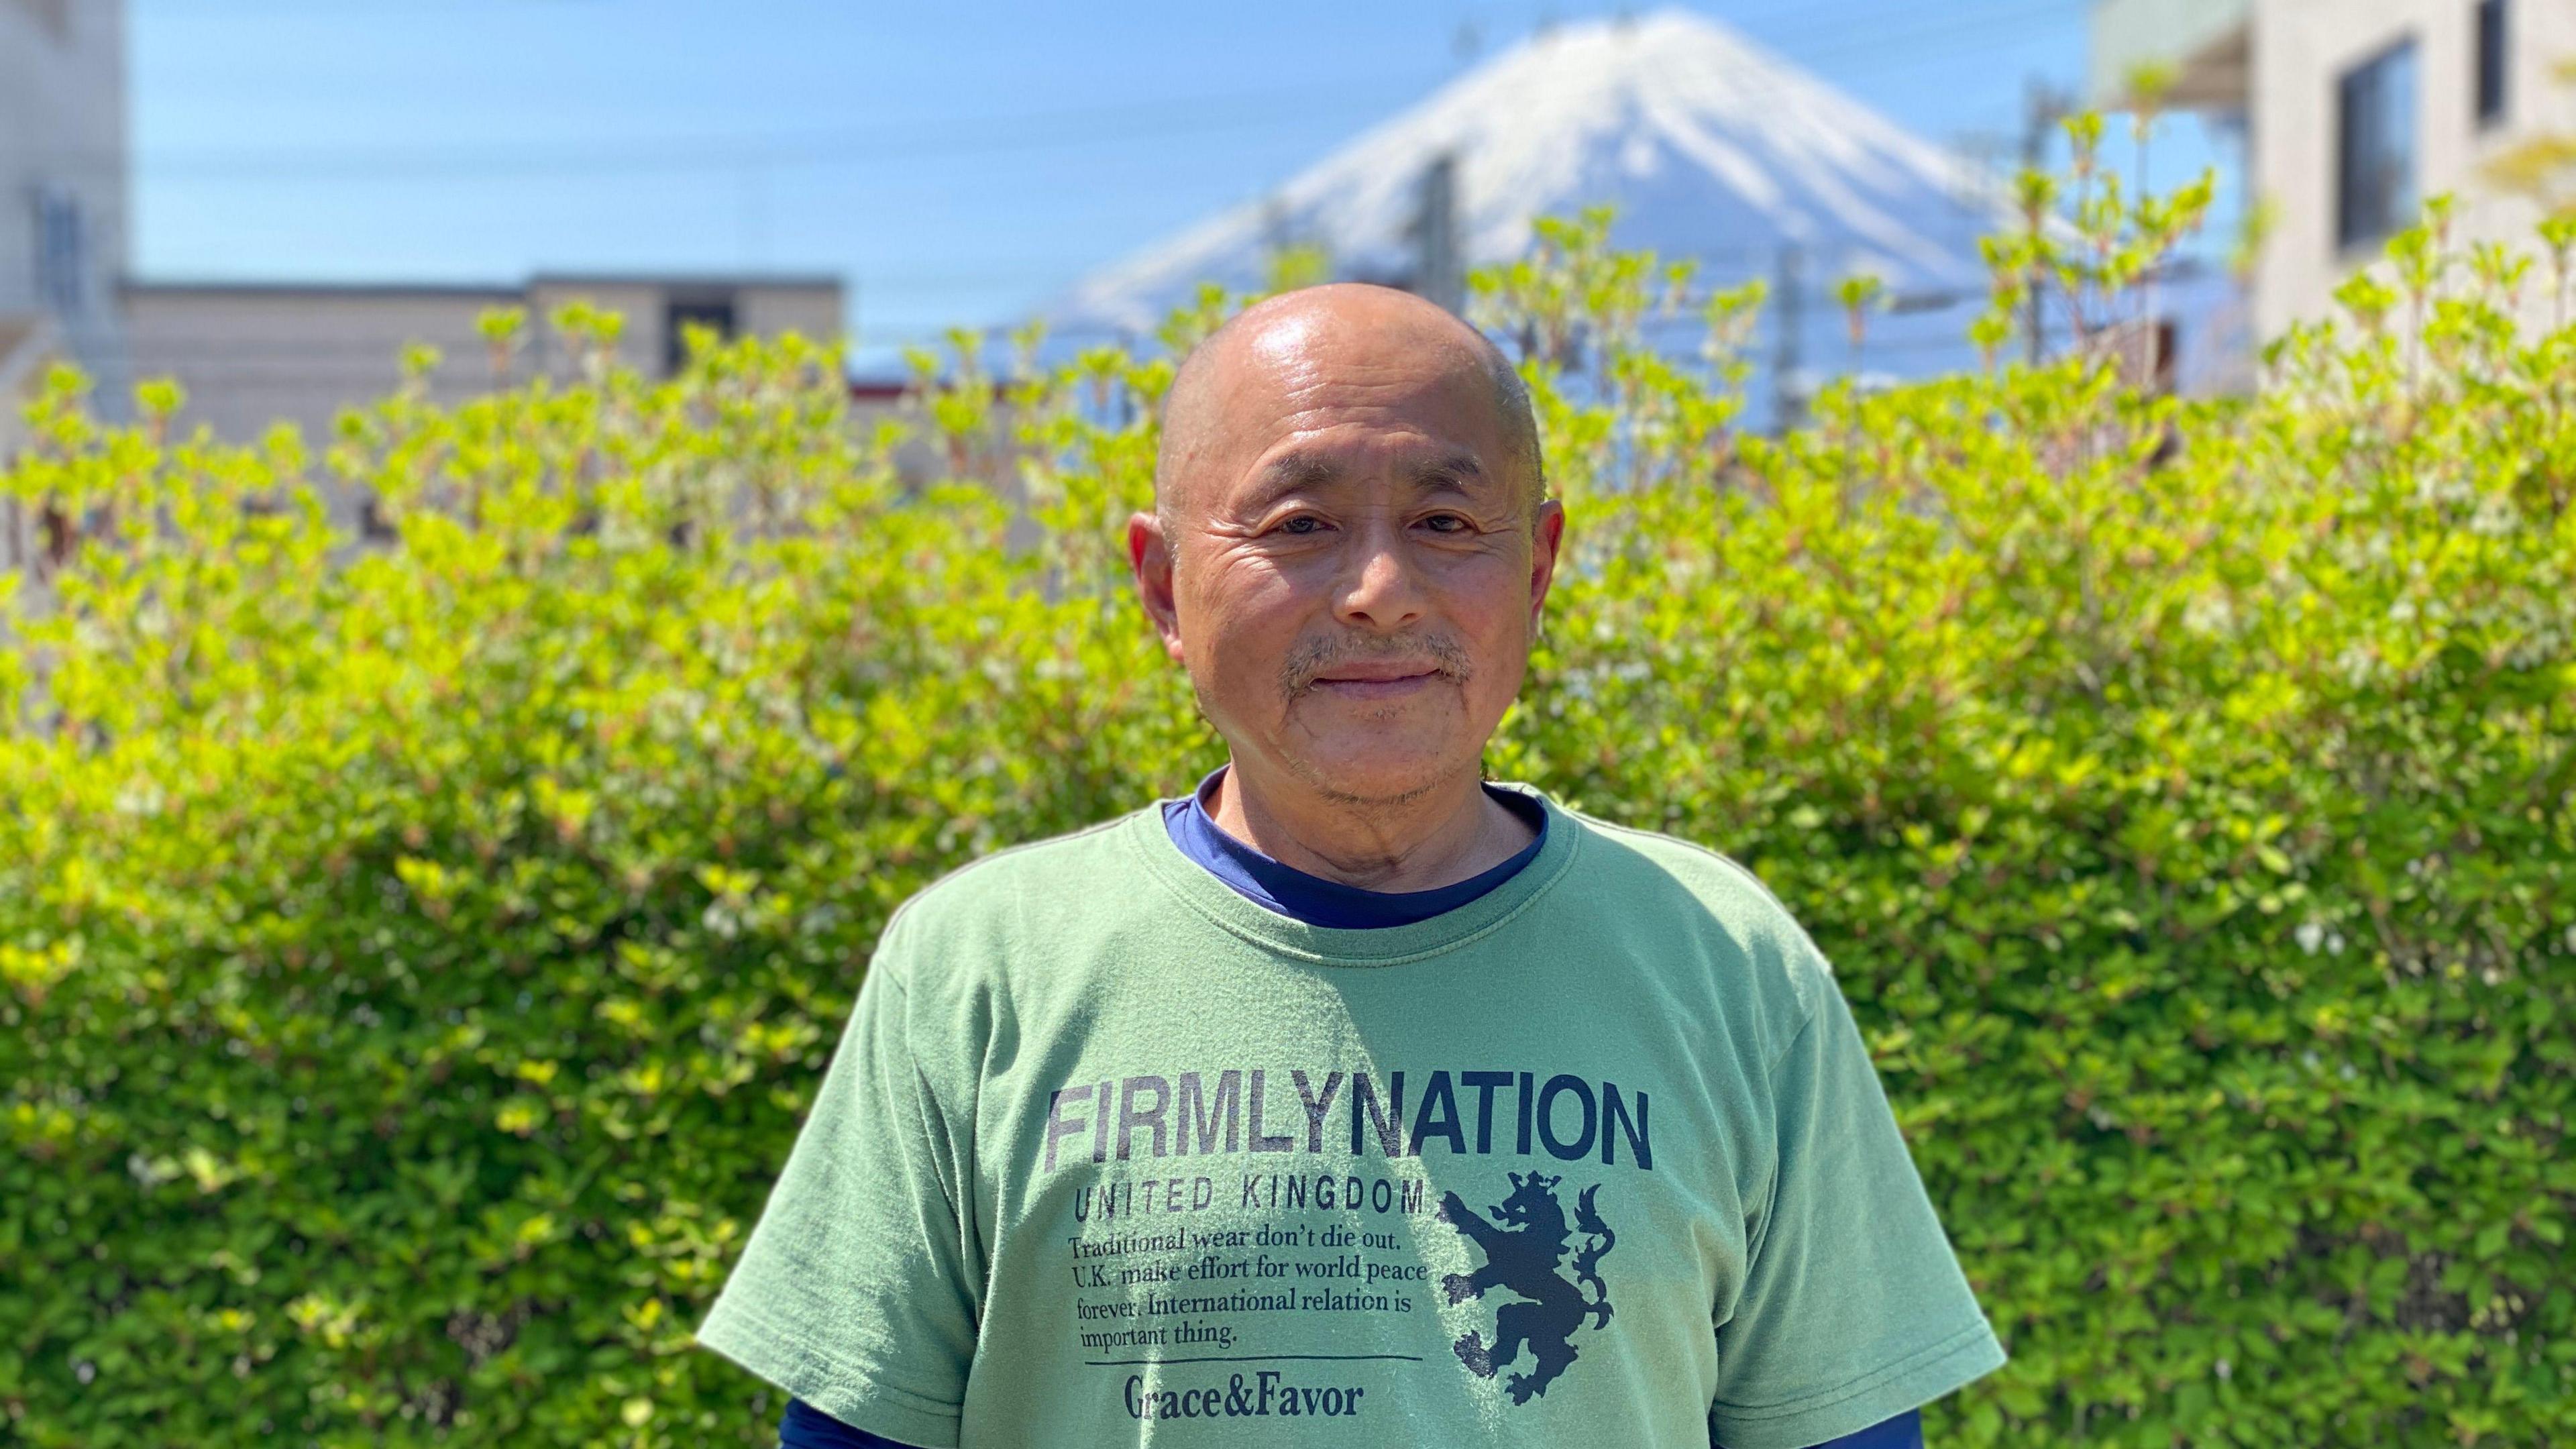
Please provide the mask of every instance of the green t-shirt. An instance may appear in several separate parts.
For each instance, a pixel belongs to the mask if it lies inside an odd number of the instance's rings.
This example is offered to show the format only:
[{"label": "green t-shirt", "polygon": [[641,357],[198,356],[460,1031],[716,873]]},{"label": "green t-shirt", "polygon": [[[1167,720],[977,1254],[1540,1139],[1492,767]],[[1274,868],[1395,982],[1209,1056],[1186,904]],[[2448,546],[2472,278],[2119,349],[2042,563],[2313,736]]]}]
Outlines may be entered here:
[{"label": "green t-shirt", "polygon": [[1370,930],[1312,926],[1257,906],[1178,850],[1156,805],[962,866],[905,902],[889,921],[807,1123],[698,1341],[846,1423],[915,1445],[1321,1445],[1460,1442],[1798,1449],[1868,1426],[1955,1389],[2006,1361],[1937,1221],[1828,962],[1778,900],[1740,865],[1703,847],[1574,812],[1523,782],[1498,782],[1544,801],[1551,823],[1539,855],[1487,895],[1417,923]]}]

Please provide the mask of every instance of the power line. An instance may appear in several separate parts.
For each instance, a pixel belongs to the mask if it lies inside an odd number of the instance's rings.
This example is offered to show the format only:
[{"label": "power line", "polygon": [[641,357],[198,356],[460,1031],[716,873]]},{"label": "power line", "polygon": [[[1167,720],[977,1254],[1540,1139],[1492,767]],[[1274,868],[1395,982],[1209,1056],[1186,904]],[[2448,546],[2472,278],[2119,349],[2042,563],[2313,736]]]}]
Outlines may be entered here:
[{"label": "power line", "polygon": [[[1279,124],[1295,118],[1277,107],[1324,98],[1381,97],[1390,86],[1419,86],[1424,76],[1414,73],[1324,89],[1308,86],[1263,93],[1177,97],[1149,102],[768,136],[623,138],[549,146],[509,140],[466,145],[204,150],[140,155],[133,168],[144,175],[187,179],[402,180],[420,176],[481,176],[728,169],[755,166],[868,163],[896,153],[902,157],[946,158]],[[94,153],[40,153],[20,147],[0,149],[50,155],[71,169],[113,167],[121,157]],[[1226,117],[1227,108],[1255,108],[1252,114]]]},{"label": "power line", "polygon": [[[203,176],[397,178],[405,172],[448,175],[541,174],[565,169],[632,173],[691,168],[748,170],[779,165],[850,163],[877,159],[864,151],[888,147],[924,157],[988,154],[1134,136],[1139,138],[1269,125],[1283,119],[1272,108],[1281,100],[1312,102],[1319,92],[1304,87],[1263,96],[1185,97],[1124,105],[984,118],[960,123],[819,133],[788,137],[683,138],[606,141],[533,152],[522,146],[326,152],[203,152],[178,158],[181,175],[193,164]],[[1948,13],[1932,23],[1851,36],[1847,26],[1832,29],[1843,42],[1799,50],[1789,58],[1806,65],[1837,57],[1888,51],[1916,61],[1985,37],[1999,28],[2065,13],[2071,0],[2048,0],[1996,10]],[[860,269],[870,288],[915,292],[1014,284],[1041,275],[992,272],[876,273]],[[1711,248],[1698,254],[1703,262],[1767,263],[1769,249]],[[1268,113],[1229,121],[1204,112],[1219,103],[1263,107]],[[1761,16],[1812,16],[1812,9],[1783,9]],[[1082,269],[1054,267],[1042,273],[1051,280]],[[168,168],[166,161],[145,163],[147,175]],[[1826,27],[1813,24],[1798,34],[1827,34]],[[1779,38],[1747,37],[1768,48]]]},{"label": "power line", "polygon": [[[208,150],[142,155],[133,168],[144,177],[183,180],[267,180],[400,181],[425,177],[480,178],[568,174],[645,174],[763,167],[870,164],[897,153],[902,159],[946,159],[1272,127],[1302,118],[1278,109],[1321,99],[1378,98],[1391,86],[1424,91],[1444,77],[1423,69],[1320,90],[1310,85],[1265,92],[1172,97],[1149,102],[777,136],[629,138],[547,147],[521,142],[401,147]],[[1801,48],[1747,36],[1805,69],[1823,61],[1883,53],[1920,61],[2072,9],[2079,0],[2041,0],[2003,10],[1946,13],[1931,23],[1852,36],[1848,25],[1811,24],[1795,34],[1842,37],[1842,42]],[[56,164],[75,169],[109,170],[122,158],[74,154],[58,157]],[[1763,90],[1777,92],[1793,82],[1773,79]]]},{"label": "power line", "polygon": [[[1837,288],[1811,280],[1810,260],[1794,242],[1776,248],[1735,250],[1741,255],[1759,256],[1772,266],[1762,305],[1802,329],[1808,310],[1839,320],[1845,309]],[[1992,293],[1980,284],[1893,289],[1868,314],[1876,336],[1888,336],[1890,326],[1912,331],[1955,323],[1961,310],[1986,302]],[[935,324],[867,329],[858,344],[868,347],[894,346],[907,342],[941,341],[960,331],[989,342],[1004,339],[1025,327],[1026,320],[984,324]],[[1682,288],[1669,311],[1653,310],[1637,320],[1640,331],[1660,331],[1704,325],[1699,312],[1726,287],[1694,283]],[[1100,321],[1048,322],[1048,339],[1075,337],[1148,339],[1153,327],[1128,327]],[[2160,280],[2190,280],[2206,275],[2212,266],[2204,257],[2179,253],[2149,266],[2148,272]],[[1957,341],[1962,350],[1971,346],[1963,330]],[[1872,341],[1868,350],[1877,352],[1882,344]]]}]

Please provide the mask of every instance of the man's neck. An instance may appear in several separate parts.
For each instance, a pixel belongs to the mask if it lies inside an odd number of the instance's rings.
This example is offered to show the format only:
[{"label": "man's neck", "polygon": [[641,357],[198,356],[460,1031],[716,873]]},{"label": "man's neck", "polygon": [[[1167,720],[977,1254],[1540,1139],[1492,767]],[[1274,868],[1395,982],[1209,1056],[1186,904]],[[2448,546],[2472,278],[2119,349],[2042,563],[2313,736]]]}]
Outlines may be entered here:
[{"label": "man's neck", "polygon": [[1319,798],[1310,792],[1267,789],[1245,778],[1239,765],[1229,763],[1202,803],[1219,828],[1281,863],[1316,876],[1376,892],[1427,891],[1468,879],[1511,858],[1536,837],[1531,827],[1469,776],[1392,805],[1362,804]]}]

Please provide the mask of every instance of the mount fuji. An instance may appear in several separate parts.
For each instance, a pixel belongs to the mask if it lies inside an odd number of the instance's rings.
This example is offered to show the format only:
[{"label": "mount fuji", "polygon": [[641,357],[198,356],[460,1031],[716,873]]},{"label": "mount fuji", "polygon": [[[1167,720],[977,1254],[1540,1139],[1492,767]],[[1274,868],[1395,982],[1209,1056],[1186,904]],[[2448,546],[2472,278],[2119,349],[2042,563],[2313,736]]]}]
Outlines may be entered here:
[{"label": "mount fuji", "polygon": [[1417,274],[1419,251],[1409,232],[1423,208],[1424,178],[1445,158],[1451,160],[1458,259],[1470,267],[1516,258],[1533,242],[1532,219],[1602,202],[1616,207],[1611,244],[1699,260],[1706,280],[1777,274],[1793,264],[1815,297],[1842,276],[1874,272],[1892,292],[1982,293],[1987,275],[1975,239],[2008,223],[2004,194],[1975,168],[1717,22],[1683,9],[1647,16],[1561,25],[1518,42],[1279,186],[1092,274],[1039,310],[1054,334],[1146,333],[1204,280],[1247,291],[1263,283],[1270,255],[1283,242],[1321,244],[1338,276],[1401,282]]}]

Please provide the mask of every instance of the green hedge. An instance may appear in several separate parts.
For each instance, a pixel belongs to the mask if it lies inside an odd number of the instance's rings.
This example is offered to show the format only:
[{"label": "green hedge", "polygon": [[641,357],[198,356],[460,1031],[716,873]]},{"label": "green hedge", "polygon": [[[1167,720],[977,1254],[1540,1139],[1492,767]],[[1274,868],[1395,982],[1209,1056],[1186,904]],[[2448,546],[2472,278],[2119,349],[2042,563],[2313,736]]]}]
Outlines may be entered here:
[{"label": "green hedge", "polygon": [[[1150,414],[1169,365],[1102,351],[994,392],[971,365],[928,392],[921,425],[964,465],[1020,470],[1045,536],[1017,550],[986,490],[898,484],[884,436],[848,427],[830,355],[796,341],[702,349],[685,378],[655,385],[608,360],[609,320],[577,315],[589,372],[439,409],[412,390],[349,417],[325,448],[189,438],[167,387],[131,430],[89,422],[68,378],[35,411],[36,442],[0,480],[52,533],[0,653],[0,1437],[28,1445],[769,1443],[776,1394],[688,1340],[780,1166],[889,909],[954,863],[1179,792],[1222,755],[1127,593],[1117,530],[1150,481]],[[1676,274],[1602,249],[1597,217],[1553,225],[1536,261],[1477,279],[1486,318],[1527,339],[1571,549],[1528,683],[1488,760],[1593,812],[1723,847],[1770,880],[1836,960],[1926,1177],[2013,1362],[1929,1414],[1940,1445],[2533,1444],[2576,1437],[2575,1155],[2564,1138],[2576,1077],[2576,809],[2576,331],[2517,337],[2496,292],[2566,283],[2408,238],[2409,280],[2346,289],[2355,321],[2291,338],[2257,400],[2183,403],[2137,395],[2086,354],[1862,395],[1837,388],[1785,439],[1736,431],[1730,374],[1754,295],[1706,304],[1721,376],[1696,378],[1634,345]],[[2116,304],[2135,260],[2025,238],[1996,246],[2001,274]],[[313,487],[326,479],[372,491],[400,546],[339,562]],[[1170,333],[1184,343],[1232,301],[1214,296]]]}]

